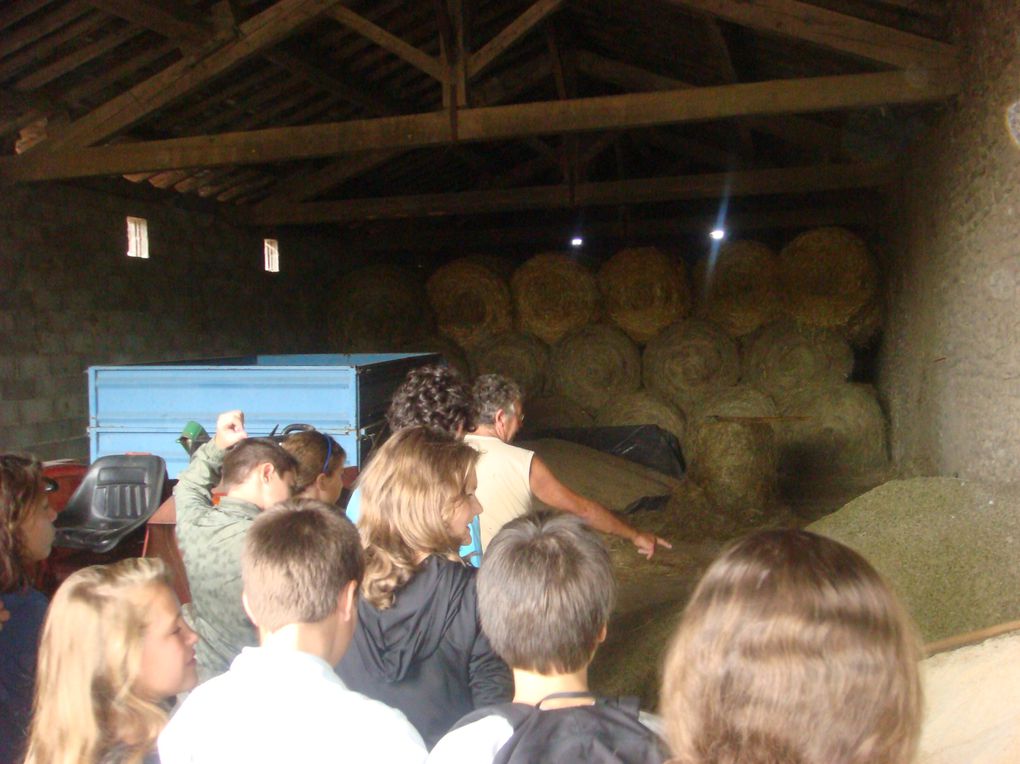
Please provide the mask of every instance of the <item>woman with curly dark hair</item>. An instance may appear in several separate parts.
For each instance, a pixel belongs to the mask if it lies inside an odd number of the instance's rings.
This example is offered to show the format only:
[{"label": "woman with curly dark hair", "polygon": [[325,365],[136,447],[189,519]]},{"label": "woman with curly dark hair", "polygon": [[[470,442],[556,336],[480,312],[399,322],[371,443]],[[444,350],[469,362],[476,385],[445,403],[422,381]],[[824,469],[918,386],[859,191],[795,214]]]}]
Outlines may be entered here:
[{"label": "woman with curly dark hair", "polygon": [[34,566],[49,556],[55,533],[53,524],[56,514],[51,508],[46,495],[51,483],[43,477],[41,464],[35,458],[11,454],[0,454],[0,596],[11,617],[0,632],[0,762],[19,760],[29,724],[39,636],[48,604],[44,595],[30,586]]}]

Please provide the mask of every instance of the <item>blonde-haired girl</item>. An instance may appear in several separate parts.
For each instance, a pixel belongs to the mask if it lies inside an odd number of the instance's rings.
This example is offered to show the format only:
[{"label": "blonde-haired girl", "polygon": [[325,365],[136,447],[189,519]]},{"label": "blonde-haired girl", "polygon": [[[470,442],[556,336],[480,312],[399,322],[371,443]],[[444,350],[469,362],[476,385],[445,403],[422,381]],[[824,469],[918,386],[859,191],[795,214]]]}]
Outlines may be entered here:
[{"label": "blonde-haired girl", "polygon": [[194,647],[197,637],[184,621],[164,564],[157,559],[129,559],[111,565],[93,566],[75,572],[56,591],[47,616],[40,645],[35,704],[26,764],[128,764],[155,760],[156,737],[168,721],[165,703],[179,693],[192,689],[197,683]]},{"label": "blonde-haired girl", "polygon": [[908,764],[916,751],[922,711],[918,664],[922,652],[913,625],[890,587],[863,557],[834,541],[802,530],[764,531],[733,544],[710,566],[695,591],[666,655],[661,706],[676,764]]},{"label": "blonde-haired girl", "polygon": [[482,510],[475,497],[477,452],[445,431],[422,427],[409,427],[395,433],[372,457],[360,478],[361,512],[358,525],[365,548],[366,565],[358,614],[359,628],[337,671],[347,686],[401,710],[431,747],[459,718],[476,707],[507,701],[513,696],[510,670],[494,652],[478,624],[475,570],[459,560],[458,548],[469,541],[469,524]]}]

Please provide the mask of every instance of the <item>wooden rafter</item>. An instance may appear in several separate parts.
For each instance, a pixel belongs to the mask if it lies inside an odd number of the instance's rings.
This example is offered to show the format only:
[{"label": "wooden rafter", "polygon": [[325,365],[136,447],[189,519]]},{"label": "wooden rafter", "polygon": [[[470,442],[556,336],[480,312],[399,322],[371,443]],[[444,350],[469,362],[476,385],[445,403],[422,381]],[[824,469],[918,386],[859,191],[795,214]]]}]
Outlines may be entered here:
[{"label": "wooden rafter", "polygon": [[473,79],[486,68],[500,55],[546,17],[560,8],[565,0],[538,0],[479,50],[470,56],[467,65],[467,79]]},{"label": "wooden rafter", "polygon": [[[156,110],[166,106],[252,56],[281,41],[334,4],[336,0],[281,0],[239,26],[237,39],[213,50],[189,55],[72,123],[67,129],[40,145],[51,151],[92,145],[135,124]],[[32,153],[41,153],[39,148]]]},{"label": "wooden rafter", "polygon": [[[891,103],[917,103],[945,99],[958,92],[959,82],[948,74],[919,83],[913,73],[891,72],[761,82],[675,91],[643,93],[465,109],[458,113],[458,138],[462,141],[489,141],[559,133],[634,128],[665,124],[716,120],[735,117],[858,108]],[[449,144],[453,141],[448,116],[440,112],[385,118],[268,129],[51,152],[32,151],[18,157],[0,159],[0,178],[7,181],[52,179],[117,174],[201,166],[266,163],[373,150],[402,149]]]},{"label": "wooden rafter", "polygon": [[47,65],[37,68],[30,74],[18,80],[14,87],[19,90],[30,91],[40,88],[66,74],[76,68],[141,35],[143,31],[136,28],[128,27],[110,33]]},{"label": "wooden rafter", "polygon": [[166,0],[87,0],[88,4],[108,14],[125,19],[140,27],[148,29],[167,38],[199,44],[203,44],[214,35],[214,29],[202,17],[188,6],[179,2],[171,3]]},{"label": "wooden rafter", "polygon": [[668,0],[673,4],[713,15],[724,20],[758,30],[800,39],[835,50],[901,68],[920,67],[935,69],[953,66],[957,54],[953,46],[796,0],[744,0],[738,3],[731,0]]},{"label": "wooden rafter", "polygon": [[443,82],[446,78],[446,70],[440,61],[353,11],[343,4],[333,4],[327,13],[336,20],[360,34],[386,50],[427,74],[434,79]]},{"label": "wooden rafter", "polygon": [[328,73],[301,55],[276,48],[262,54],[265,59],[324,91],[331,93],[360,106],[371,114],[382,115],[399,113],[402,109],[398,103],[364,83],[354,82],[346,74],[343,78],[333,73]]},{"label": "wooden rafter", "polygon": [[887,163],[865,163],[846,165],[828,165],[669,177],[660,177],[577,184],[572,190],[561,184],[525,188],[319,202],[264,207],[254,216],[253,223],[268,225],[350,221],[377,218],[392,218],[468,214],[513,210],[630,204],[707,198],[813,192],[838,189],[875,187],[888,184],[897,176],[895,167]]}]

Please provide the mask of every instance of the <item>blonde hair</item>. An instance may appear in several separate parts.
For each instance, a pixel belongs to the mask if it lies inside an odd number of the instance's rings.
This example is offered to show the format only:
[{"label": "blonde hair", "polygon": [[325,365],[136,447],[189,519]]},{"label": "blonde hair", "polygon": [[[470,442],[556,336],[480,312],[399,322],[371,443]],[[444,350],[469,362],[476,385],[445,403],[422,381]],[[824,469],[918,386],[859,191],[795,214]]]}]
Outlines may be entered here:
[{"label": "blonde hair", "polygon": [[409,427],[397,432],[375,453],[359,480],[361,492],[361,513],[358,524],[365,550],[365,573],[362,583],[363,597],[377,608],[384,609],[392,606],[398,590],[414,576],[423,555],[439,554],[457,562],[460,539],[448,528],[459,498],[464,495],[468,476],[478,460],[478,453],[470,446],[441,430],[423,427]]},{"label": "blonde hair", "polygon": [[922,653],[915,629],[892,590],[867,561],[841,543],[804,531],[767,531],[736,542],[710,566],[695,591],[666,655],[662,694],[662,711],[675,764],[908,764],[917,748],[922,710],[918,665]]},{"label": "blonde hair", "polygon": [[167,722],[167,713],[157,703],[139,696],[133,689],[139,674],[151,587],[170,584],[167,569],[161,560],[135,558],[108,565],[91,566],[75,572],[58,588],[47,613],[40,643],[34,712],[25,764],[78,764],[97,761],[114,747],[123,752],[122,762],[140,762],[155,745],[156,738]]}]

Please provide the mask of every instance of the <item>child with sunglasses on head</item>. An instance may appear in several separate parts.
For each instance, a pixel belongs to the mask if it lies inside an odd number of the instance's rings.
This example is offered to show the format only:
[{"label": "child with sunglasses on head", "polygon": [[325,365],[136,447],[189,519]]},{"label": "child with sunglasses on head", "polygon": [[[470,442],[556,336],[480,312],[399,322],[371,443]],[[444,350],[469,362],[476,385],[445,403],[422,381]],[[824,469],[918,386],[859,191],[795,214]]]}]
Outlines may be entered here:
[{"label": "child with sunglasses on head", "polygon": [[296,459],[297,465],[294,498],[314,499],[335,506],[343,488],[343,473],[346,457],[345,451],[331,435],[315,430],[307,430],[290,435],[282,443],[282,447]]},{"label": "child with sunglasses on head", "polygon": [[31,586],[33,567],[49,555],[54,538],[53,522],[56,516],[50,505],[46,494],[55,484],[43,477],[41,464],[32,457],[3,453],[0,457],[0,597],[3,610],[9,619],[0,630],[0,762],[19,761],[29,723],[38,642],[47,606],[46,597]]}]

